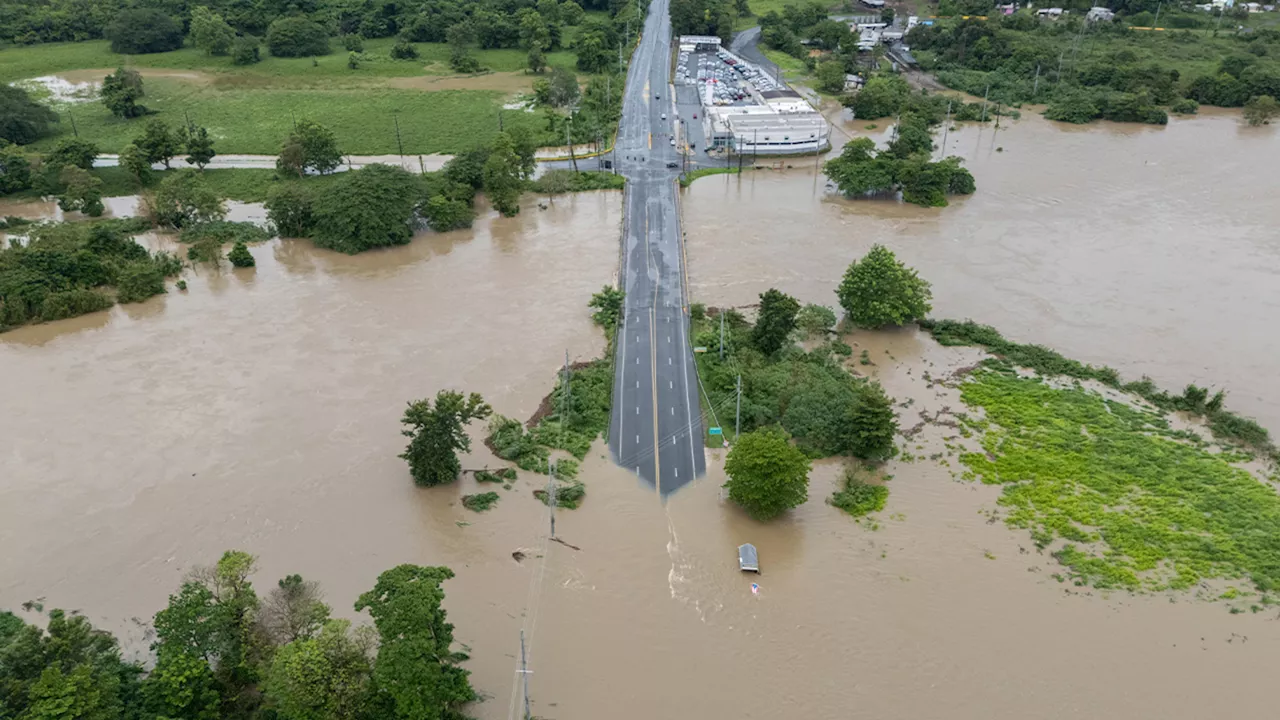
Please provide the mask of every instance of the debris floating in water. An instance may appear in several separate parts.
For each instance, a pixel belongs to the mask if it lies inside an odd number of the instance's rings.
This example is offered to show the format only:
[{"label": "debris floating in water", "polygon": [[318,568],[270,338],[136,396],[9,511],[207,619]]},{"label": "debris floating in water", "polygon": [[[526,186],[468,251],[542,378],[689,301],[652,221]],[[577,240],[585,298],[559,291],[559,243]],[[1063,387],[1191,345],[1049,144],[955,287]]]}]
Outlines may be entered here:
[{"label": "debris floating in water", "polygon": [[753,594],[758,594],[760,589],[758,584],[753,582],[751,585],[751,590]]}]

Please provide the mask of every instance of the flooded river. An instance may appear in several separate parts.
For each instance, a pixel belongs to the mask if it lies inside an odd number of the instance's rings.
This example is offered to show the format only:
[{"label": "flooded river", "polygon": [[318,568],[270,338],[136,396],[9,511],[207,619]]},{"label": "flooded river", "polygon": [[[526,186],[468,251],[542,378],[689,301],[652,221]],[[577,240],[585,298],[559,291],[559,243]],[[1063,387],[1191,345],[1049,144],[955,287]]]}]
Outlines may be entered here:
[{"label": "flooded river", "polygon": [[[890,463],[892,495],[877,524],[859,524],[824,503],[840,472],[834,463],[815,467],[808,503],[767,526],[753,522],[721,500],[723,456],[709,453],[708,476],[662,503],[597,446],[582,467],[589,494],[582,508],[557,514],[557,534],[578,550],[545,542],[545,509],[529,497],[537,476],[523,476],[493,511],[475,515],[456,503],[474,484],[417,491],[402,462],[398,420],[404,402],[449,387],[482,392],[499,413],[525,418],[548,389],[564,352],[583,360],[603,350],[583,304],[616,270],[621,196],[598,192],[559,200],[545,212],[529,201],[513,220],[484,215],[473,231],[423,236],[407,247],[352,257],[317,251],[305,242],[279,241],[254,247],[258,268],[191,275],[190,289],[110,312],[0,334],[0,607],[43,596],[47,605],[79,608],[138,645],[143,633],[129,618],[150,618],[189,566],[236,546],[261,556],[260,588],[291,571],[322,582],[332,603],[344,613],[381,570],[402,562],[451,565],[459,576],[445,585],[458,641],[471,647],[473,682],[488,699],[471,709],[482,720],[509,718],[520,627],[529,630],[533,712],[557,720],[681,718],[1209,718],[1223,711],[1268,714],[1272,703],[1263,691],[1280,656],[1280,627],[1271,614],[1230,616],[1223,606],[1164,597],[1098,596],[1052,580],[1056,565],[1021,534],[986,520],[997,490],[954,481],[947,468],[928,462]],[[980,191],[944,210],[830,199],[810,169],[699,179],[684,196],[693,298],[711,304],[747,304],[770,285],[828,305],[843,267],[875,241],[886,243],[934,283],[937,315],[980,318],[1011,335],[1168,383],[1220,382],[1232,389],[1231,405],[1279,427],[1275,337],[1262,329],[1280,310],[1273,180],[1262,158],[1280,149],[1276,134],[1239,130],[1232,118],[1205,117],[1157,129],[1059,129],[1032,117],[997,135],[963,129],[947,139],[952,152],[968,157]],[[907,331],[855,335],[890,393],[928,412],[958,401],[946,392],[921,389],[920,370],[972,363],[971,349],[946,349]],[[736,545],[757,544],[764,575],[749,579],[736,570]],[[494,462],[479,443],[464,468]]]},{"label": "flooded river", "polygon": [[[1012,339],[1046,344],[1082,361],[1112,365],[1131,378],[1145,373],[1174,390],[1191,382],[1228,389],[1230,407],[1280,429],[1280,373],[1275,372],[1280,336],[1263,328],[1280,314],[1280,180],[1267,158],[1280,157],[1280,128],[1245,128],[1238,114],[1211,110],[1202,117],[1174,120],[1166,127],[1106,123],[1080,127],[1051,123],[1032,113],[999,132],[969,124],[947,134],[947,154],[961,156],[977,180],[978,191],[941,209],[924,209],[891,201],[849,201],[824,193],[825,178],[809,167],[701,179],[684,194],[691,293],[709,304],[750,304],[771,285],[807,301],[835,305],[834,290],[846,266],[875,243],[885,244],[934,284],[935,316],[973,319],[996,326]],[[862,135],[866,121],[845,123],[844,131]]]}]

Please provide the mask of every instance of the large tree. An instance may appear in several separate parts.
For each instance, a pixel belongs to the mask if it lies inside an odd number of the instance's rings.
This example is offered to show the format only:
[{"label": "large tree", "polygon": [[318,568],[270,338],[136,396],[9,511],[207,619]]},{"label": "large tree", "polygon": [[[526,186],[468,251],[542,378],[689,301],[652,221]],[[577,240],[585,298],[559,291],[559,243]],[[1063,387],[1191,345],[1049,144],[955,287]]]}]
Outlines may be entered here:
[{"label": "large tree", "polygon": [[522,178],[522,163],[515,151],[514,142],[509,134],[500,132],[495,141],[484,166],[484,190],[494,207],[504,216],[513,216],[519,212],[519,200],[524,184]]},{"label": "large tree", "polygon": [[235,699],[256,677],[254,640],[255,620],[260,601],[248,578],[255,571],[255,557],[240,551],[226,551],[215,567],[195,569],[176,595],[171,595],[167,607],[156,614],[154,621],[156,637],[153,647],[161,658],[173,655],[186,655],[209,663],[224,699]]},{"label": "large tree", "polygon": [[275,653],[266,677],[265,694],[280,716],[288,720],[353,720],[361,716],[369,701],[373,666],[372,658],[377,639],[374,630],[366,626],[352,630],[350,620],[328,620],[316,636],[299,638],[286,644]]},{"label": "large tree", "polygon": [[195,164],[201,171],[212,159],[217,154],[213,147],[213,140],[208,133],[206,128],[193,125],[189,125],[184,127],[179,131],[178,140],[188,153],[186,160],[189,164]]},{"label": "large tree", "polygon": [[190,22],[190,38],[193,44],[210,55],[221,56],[230,54],[236,35],[234,29],[224,21],[223,17],[203,6],[198,6],[191,9]]},{"label": "large tree", "polygon": [[760,351],[771,356],[786,344],[789,335],[796,325],[796,316],[800,308],[799,302],[793,297],[772,288],[760,295],[760,306],[758,318],[752,333],[753,342]]},{"label": "large tree", "polygon": [[103,103],[116,117],[131,118],[144,115],[148,112],[147,108],[137,103],[138,99],[144,96],[143,83],[141,76],[137,71],[121,67],[111,74],[105,77],[101,87],[100,95]]},{"label": "large tree", "polygon": [[144,155],[151,164],[162,162],[167,170],[170,166],[171,159],[181,150],[181,139],[169,127],[164,121],[157,119],[152,119],[147,124],[142,135],[135,139],[133,143]]},{"label": "large tree", "polygon": [[30,143],[49,133],[51,124],[58,122],[58,115],[47,107],[31,99],[26,90],[11,85],[0,83],[0,140],[18,144]]},{"label": "large tree", "polygon": [[101,198],[103,182],[85,170],[73,165],[65,165],[58,176],[64,191],[58,195],[58,205],[64,212],[77,211],[94,218],[103,215],[104,208]]},{"label": "large tree", "polygon": [[808,477],[810,462],[804,453],[790,443],[784,432],[774,428],[766,428],[744,434],[738,438],[731,448],[725,463],[725,471],[729,478],[724,486],[729,490],[729,498],[744,508],[754,519],[767,520],[801,504],[807,499]]},{"label": "large tree", "polygon": [[272,55],[278,57],[303,57],[329,54],[330,49],[327,33],[323,27],[301,16],[281,17],[270,24],[266,37],[267,46]]},{"label": "large tree", "polygon": [[424,567],[405,564],[382,573],[371,591],[362,594],[355,605],[356,611],[369,610],[381,640],[374,667],[373,677],[380,693],[385,694],[387,715],[401,720],[443,720],[457,716],[458,707],[477,698],[468,680],[469,672],[458,666],[459,655],[452,650],[453,629],[442,606],[444,595],[441,583],[455,575],[448,567]]},{"label": "large tree", "polygon": [[477,392],[465,397],[461,392],[442,390],[437,393],[434,404],[428,399],[409,403],[401,422],[408,427],[401,432],[411,440],[401,458],[408,462],[414,482],[421,486],[433,486],[453,482],[461,471],[456,452],[469,452],[470,440],[465,429],[470,420],[488,418],[492,409]]},{"label": "large tree", "polygon": [[421,198],[422,184],[418,177],[397,166],[373,164],[357,170],[341,174],[340,178],[320,191],[312,207],[312,237],[318,246],[351,254],[379,247],[407,244],[413,235],[415,221],[415,207]]},{"label": "large tree", "polygon": [[164,179],[150,201],[151,212],[156,222],[164,226],[180,229],[205,222],[220,220],[226,215],[223,201],[196,171],[191,169],[179,169]]},{"label": "large tree", "polygon": [[123,54],[140,54],[164,52],[181,48],[183,41],[183,32],[181,24],[165,13],[154,9],[130,9],[121,11],[106,28],[105,35],[111,42],[111,51]]},{"label": "large tree", "polygon": [[860,260],[854,261],[847,269],[837,291],[837,295],[851,322],[863,328],[877,328],[889,325],[902,325],[923,318],[931,309],[931,286],[913,270],[897,260],[893,252],[878,243]]},{"label": "large tree", "polygon": [[305,119],[296,123],[292,131],[285,142],[277,162],[277,169],[285,173],[299,177],[309,171],[325,174],[335,169],[341,163],[341,155],[333,132],[321,124]]}]

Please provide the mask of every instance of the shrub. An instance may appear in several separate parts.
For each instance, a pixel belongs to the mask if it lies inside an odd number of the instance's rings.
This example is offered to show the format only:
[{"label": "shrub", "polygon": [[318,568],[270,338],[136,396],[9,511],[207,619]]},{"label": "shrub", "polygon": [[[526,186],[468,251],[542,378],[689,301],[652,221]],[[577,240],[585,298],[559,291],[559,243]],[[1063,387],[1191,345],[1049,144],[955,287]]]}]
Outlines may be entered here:
[{"label": "shrub", "polygon": [[121,273],[117,283],[118,292],[117,298],[120,303],[128,303],[139,302],[155,295],[165,293],[164,282],[164,276],[159,268],[151,262],[137,262],[129,265]]},{"label": "shrub", "polygon": [[330,50],[328,36],[323,27],[303,17],[292,16],[277,19],[269,26],[266,39],[270,53],[277,57],[303,57],[328,54]]},{"label": "shrub", "polygon": [[252,222],[213,221],[198,224],[183,229],[180,235],[180,241],[184,243],[196,243],[209,237],[219,244],[242,242],[258,242],[270,239],[271,234]]},{"label": "shrub", "polygon": [[390,52],[392,58],[403,60],[411,60],[419,58],[419,54],[415,47],[406,39],[400,38],[393,46]]},{"label": "shrub", "polygon": [[30,188],[32,184],[32,176],[30,163],[26,155],[21,152],[14,146],[0,148],[0,194],[9,194]]},{"label": "shrub", "polygon": [[1199,108],[1199,103],[1193,99],[1189,98],[1179,98],[1171,104],[1170,110],[1176,114],[1196,114]]},{"label": "shrub", "polygon": [[796,326],[808,336],[819,334],[825,334],[833,330],[837,320],[835,313],[831,308],[822,305],[808,304],[800,309],[795,318]]},{"label": "shrub", "polygon": [[255,261],[252,255],[243,241],[237,241],[228,255],[228,259],[233,266],[242,268],[255,266]]},{"label": "shrub", "polygon": [[282,183],[271,188],[265,202],[269,220],[281,237],[308,237],[312,226],[312,192],[298,183]]},{"label": "shrub", "polygon": [[260,43],[257,38],[249,36],[239,36],[234,40],[232,51],[232,60],[234,65],[248,65],[256,63],[260,61]]},{"label": "shrub", "polygon": [[481,494],[463,495],[461,500],[462,505],[468,509],[477,512],[481,512],[486,511],[498,503],[500,497],[499,493],[494,492],[486,492]]},{"label": "shrub", "polygon": [[342,40],[344,49],[350,52],[362,53],[364,49],[364,38],[358,34],[343,35]]},{"label": "shrub", "polygon": [[111,51],[122,54],[143,54],[165,52],[181,48],[183,41],[183,30],[181,24],[163,12],[152,9],[133,9],[121,11],[105,29],[104,35],[111,41]]},{"label": "shrub", "polygon": [[887,501],[889,491],[887,487],[869,484],[862,479],[859,472],[852,467],[845,470],[843,481],[844,485],[842,490],[834,492],[829,501],[832,505],[841,509],[856,517],[862,516],[872,512],[877,512],[883,509]]},{"label": "shrub", "polygon": [[56,166],[73,166],[86,170],[91,170],[99,151],[97,146],[91,142],[74,138],[62,138],[57,144],[54,150],[47,155],[45,159],[46,164]]}]

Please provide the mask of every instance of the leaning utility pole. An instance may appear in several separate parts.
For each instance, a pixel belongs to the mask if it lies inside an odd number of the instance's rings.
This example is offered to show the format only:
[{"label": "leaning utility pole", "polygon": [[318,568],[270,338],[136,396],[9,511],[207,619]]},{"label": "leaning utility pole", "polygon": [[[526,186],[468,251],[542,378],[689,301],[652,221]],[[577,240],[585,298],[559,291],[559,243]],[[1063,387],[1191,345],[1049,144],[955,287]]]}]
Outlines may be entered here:
[{"label": "leaning utility pole", "polygon": [[[392,116],[395,124],[396,137],[399,153],[401,160],[401,164],[403,164],[403,158],[404,154],[400,129],[399,127],[397,114]],[[501,113],[499,113],[499,118],[500,126],[501,128]]]},{"label": "leaning utility pole", "polygon": [[939,158],[940,160],[945,157],[946,145],[950,123],[951,103],[949,100],[947,106],[946,119],[944,122],[944,137],[941,145]]},{"label": "leaning utility pole", "polygon": [[737,405],[735,419],[735,443],[737,442],[740,432],[741,395],[741,375],[739,374],[736,381]]},{"label": "leaning utility pole", "polygon": [[990,85],[988,83],[984,92],[984,98],[981,118],[981,122],[985,122],[986,116],[988,98]]},{"label": "leaning utility pole", "polygon": [[719,354],[720,361],[723,361],[724,357],[724,311],[720,310],[720,331]]},{"label": "leaning utility pole", "polygon": [[1034,82],[1033,91],[1033,98],[1035,97],[1038,91],[1038,82],[1042,64],[1038,63]]},{"label": "leaning utility pole", "polygon": [[523,676],[524,694],[524,704],[525,708],[524,715],[524,720],[531,720],[531,715],[529,694],[528,687],[528,676],[530,672],[527,668],[527,663],[524,631],[522,628],[520,633],[521,645],[521,669],[520,671]]}]

